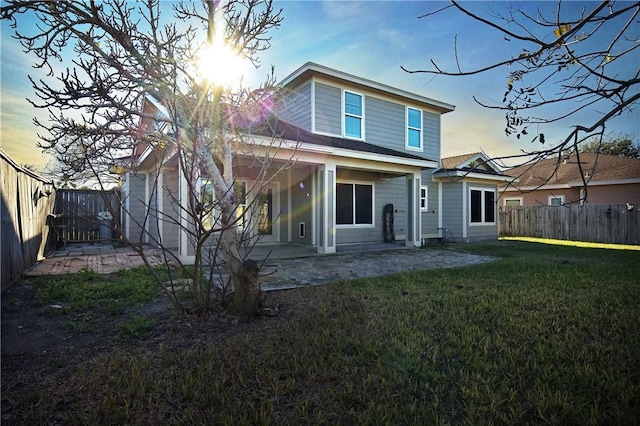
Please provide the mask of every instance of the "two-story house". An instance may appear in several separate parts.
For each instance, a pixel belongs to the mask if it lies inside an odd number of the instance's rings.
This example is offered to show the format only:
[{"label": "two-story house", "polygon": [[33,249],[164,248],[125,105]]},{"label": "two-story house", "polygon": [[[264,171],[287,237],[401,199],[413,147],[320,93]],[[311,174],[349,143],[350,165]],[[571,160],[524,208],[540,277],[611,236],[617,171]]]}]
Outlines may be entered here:
[{"label": "two-story house", "polygon": [[[239,153],[234,171],[238,184],[236,191],[248,200],[260,199],[259,220],[247,220],[261,237],[261,243],[294,243],[316,246],[319,253],[334,253],[338,245],[384,241],[383,211],[392,212],[394,237],[410,246],[420,246],[424,239],[441,238],[443,225],[442,196],[442,180],[434,179],[432,173],[441,168],[441,115],[455,110],[452,105],[313,63],[307,63],[280,82],[278,101],[274,108],[277,119],[273,121],[274,130],[282,139],[275,158],[276,164],[294,158],[294,163],[262,189],[260,194],[251,194],[252,182],[256,177],[249,161],[244,162]],[[153,188],[152,181],[157,159],[147,151],[137,153],[138,162],[136,172],[127,173],[122,192],[132,217],[124,223],[124,233],[132,240],[146,233],[140,240],[148,243],[161,236],[164,245],[174,245],[182,259],[187,261],[194,255],[188,239],[173,221],[144,221],[144,210],[150,208],[167,217],[181,214],[176,204],[184,201],[167,193],[183,194],[187,192],[176,162],[168,161],[160,171],[159,184]],[[156,103],[155,107],[160,114],[163,106]],[[495,229],[491,235],[498,238]],[[146,204],[137,200],[150,200]]]}]

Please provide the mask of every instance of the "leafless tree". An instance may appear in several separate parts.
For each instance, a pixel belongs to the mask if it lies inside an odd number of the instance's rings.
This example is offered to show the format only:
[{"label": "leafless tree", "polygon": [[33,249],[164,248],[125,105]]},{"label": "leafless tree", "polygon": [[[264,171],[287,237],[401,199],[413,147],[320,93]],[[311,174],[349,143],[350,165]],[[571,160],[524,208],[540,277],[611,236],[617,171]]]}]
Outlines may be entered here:
[{"label": "leafless tree", "polygon": [[[489,103],[474,96],[474,100],[483,107],[504,111],[506,120],[505,135],[536,142],[532,149],[515,156],[496,157],[495,160],[518,159],[523,164],[532,164],[551,155],[561,156],[564,149],[572,149],[579,153],[578,146],[585,141],[603,137],[611,119],[619,115],[632,113],[640,98],[640,71],[638,53],[640,47],[639,22],[640,2],[618,2],[614,1],[586,2],[577,14],[573,2],[544,3],[539,6],[535,15],[529,14],[513,3],[506,12],[481,12],[471,3],[451,1],[449,5],[419,17],[425,19],[437,19],[440,14],[454,9],[462,19],[469,19],[485,26],[497,34],[493,47],[495,52],[505,52],[504,57],[494,62],[479,65],[470,69],[462,69],[456,35],[454,51],[455,68],[443,69],[434,58],[430,60],[431,68],[422,70],[411,70],[404,68],[407,72],[431,75],[459,77],[485,74],[493,70],[505,69],[507,77],[502,102]],[[544,124],[564,122],[574,120],[559,143],[549,143],[542,130]],[[598,117],[591,122],[586,122],[585,115],[586,111],[598,111]],[[551,107],[562,105],[561,112],[551,112]]]},{"label": "leafless tree", "polygon": [[[242,118],[259,109],[272,92],[273,74],[258,90],[238,89],[204,78],[195,65],[203,51],[220,40],[236,54],[259,66],[259,53],[270,46],[269,31],[280,26],[282,13],[274,8],[271,0],[211,0],[193,3],[162,4],[159,0],[98,2],[92,1],[8,0],[2,6],[1,17],[17,27],[15,36],[36,60],[34,67],[45,71],[48,77],[36,80],[30,77],[36,97],[31,104],[49,110],[49,121],[33,120],[42,130],[40,146],[54,153],[70,175],[88,172],[101,187],[115,164],[135,173],[137,156],[147,147],[155,158],[155,177],[171,158],[186,181],[189,196],[179,198],[175,192],[167,195],[175,198],[173,215],[153,205],[151,198],[135,200],[144,205],[147,213],[142,219],[129,216],[143,231],[149,221],[165,221],[179,226],[187,233],[195,251],[195,265],[186,267],[171,250],[163,250],[167,265],[174,264],[189,272],[187,283],[192,296],[190,304],[181,303],[173,285],[166,287],[164,274],[178,276],[171,267],[162,272],[150,264],[140,243],[147,237],[163,248],[162,236],[141,233],[137,241],[128,241],[143,256],[151,273],[168,293],[178,309],[202,313],[210,308],[210,293],[216,288],[214,276],[223,261],[230,278],[222,283],[223,288],[230,281],[236,289],[230,306],[236,314],[255,314],[260,298],[255,266],[248,261],[248,252],[241,247],[251,242],[241,228],[238,212],[240,201],[235,189],[234,161],[239,153],[253,157],[259,179],[252,190],[256,192],[279,171],[269,165],[278,142],[276,133],[258,149],[250,145],[247,130],[255,125]],[[204,202],[197,183],[203,176],[210,180],[212,191],[208,200]],[[151,98],[161,104],[163,113],[145,108]],[[227,66],[220,57],[209,67],[220,68]],[[34,19],[37,26],[21,26]],[[161,185],[156,178],[152,186]]]}]

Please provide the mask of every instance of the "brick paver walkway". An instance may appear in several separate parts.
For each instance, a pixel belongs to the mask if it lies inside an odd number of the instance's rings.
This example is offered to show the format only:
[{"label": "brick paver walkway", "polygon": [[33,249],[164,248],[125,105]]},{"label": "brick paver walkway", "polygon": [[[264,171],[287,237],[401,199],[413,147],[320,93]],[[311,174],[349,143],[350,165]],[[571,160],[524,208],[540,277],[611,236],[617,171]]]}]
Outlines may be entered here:
[{"label": "brick paver walkway", "polygon": [[[141,256],[128,247],[116,248],[108,244],[95,243],[97,244],[78,244],[70,245],[65,249],[58,251],[51,256],[38,262],[23,275],[28,276],[75,274],[83,269],[91,269],[99,274],[107,274],[134,267],[143,265],[144,263]],[[164,263],[160,250],[149,248],[144,250],[152,266]]]}]

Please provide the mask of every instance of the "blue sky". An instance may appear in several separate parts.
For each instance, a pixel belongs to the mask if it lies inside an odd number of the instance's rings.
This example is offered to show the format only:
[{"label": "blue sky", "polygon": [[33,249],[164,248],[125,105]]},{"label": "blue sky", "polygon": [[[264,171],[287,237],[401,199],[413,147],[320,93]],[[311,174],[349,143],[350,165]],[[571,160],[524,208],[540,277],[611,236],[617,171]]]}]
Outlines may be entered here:
[{"label": "blue sky", "polygon": [[[442,117],[442,155],[447,156],[484,150],[489,156],[506,156],[537,148],[528,141],[518,141],[515,137],[507,138],[504,132],[504,112],[483,109],[472,100],[473,95],[485,101],[500,101],[505,89],[508,70],[504,69],[478,76],[459,78],[432,77],[422,74],[408,74],[400,69],[400,65],[413,69],[427,69],[431,57],[446,69],[454,66],[454,35],[458,35],[458,50],[463,68],[487,63],[520,46],[504,42],[501,35],[451,11],[426,19],[417,18],[441,7],[444,3],[427,1],[276,1],[276,6],[283,8],[284,20],[280,29],[271,32],[273,46],[261,55],[263,67],[244,78],[249,85],[257,85],[274,64],[277,78],[282,79],[306,62],[311,61],[455,105],[457,110]],[[17,163],[41,166],[48,160],[36,147],[38,129],[31,123],[34,116],[46,118],[46,114],[33,108],[24,98],[34,96],[26,74],[38,75],[30,68],[32,61],[10,37],[12,30],[2,21],[1,48],[1,146]],[[640,136],[640,117],[637,111],[611,122],[610,129]],[[543,129],[550,143],[559,142],[570,129],[565,124]],[[518,5],[535,14],[535,8],[555,8],[555,2],[522,2]],[[505,9],[503,2],[473,2],[473,7],[482,11]],[[591,2],[567,2],[566,8],[577,10]]]}]

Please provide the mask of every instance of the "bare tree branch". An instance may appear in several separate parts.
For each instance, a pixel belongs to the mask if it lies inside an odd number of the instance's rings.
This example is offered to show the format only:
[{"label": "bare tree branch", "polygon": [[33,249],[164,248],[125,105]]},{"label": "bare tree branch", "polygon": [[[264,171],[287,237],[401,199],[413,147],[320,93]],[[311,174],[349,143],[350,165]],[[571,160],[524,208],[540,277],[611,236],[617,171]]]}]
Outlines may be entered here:
[{"label": "bare tree branch", "polygon": [[[590,136],[601,135],[612,117],[632,112],[640,99],[640,70],[637,59],[637,52],[640,47],[640,38],[634,26],[640,15],[640,2],[601,1],[596,3],[587,3],[582,10],[576,12],[558,0],[556,8],[550,11],[539,7],[534,17],[519,9],[511,9],[505,14],[493,13],[486,16],[474,11],[473,3],[463,3],[453,0],[448,5],[420,17],[434,20],[438,14],[454,9],[463,16],[499,32],[502,42],[522,44],[521,54],[502,58],[487,64],[480,64],[470,69],[462,69],[457,43],[458,37],[454,36],[454,70],[441,68],[434,59],[430,59],[431,69],[410,70],[403,67],[405,72],[457,77],[483,74],[496,69],[507,69],[508,77],[501,103],[483,101],[473,96],[474,101],[483,107],[505,111],[505,133],[521,139],[528,136],[532,142],[548,142],[538,127],[542,125],[572,119],[571,129],[559,144],[544,145],[522,153],[522,157],[542,158],[559,153],[572,143],[588,140]],[[597,111],[601,116],[591,123],[584,123],[582,112]],[[567,105],[562,109],[549,110],[554,105]],[[536,125],[536,131],[532,132],[531,125]]]},{"label": "bare tree branch", "polygon": [[[162,248],[167,260],[189,272],[193,299],[189,309],[180,302],[172,288],[167,293],[179,309],[202,313],[209,308],[214,271],[230,270],[229,279],[218,278],[216,282],[232,282],[238,291],[244,284],[245,264],[249,251],[242,248],[256,243],[246,227],[241,230],[234,161],[239,154],[250,155],[247,123],[238,124],[229,119],[228,112],[248,113],[260,100],[256,93],[270,94],[274,83],[273,76],[256,92],[242,87],[236,90],[202,80],[194,69],[200,50],[219,38],[238,54],[259,65],[259,53],[270,47],[269,31],[278,28],[282,20],[281,11],[275,9],[271,0],[250,0],[210,1],[172,4],[173,17],[159,0],[97,2],[93,1],[7,0],[0,9],[0,16],[22,31],[21,25],[27,17],[37,25],[14,35],[36,61],[33,67],[45,69],[48,77],[38,80],[30,78],[34,91],[33,106],[49,111],[49,121],[33,120],[42,130],[39,146],[54,153],[66,179],[88,176],[101,187],[114,178],[108,172],[114,164],[124,165],[132,176],[139,172],[152,179],[151,188],[174,201],[172,212],[157,206],[153,197],[127,200],[142,206],[145,214],[142,219],[129,214],[129,221],[142,231],[129,241],[145,257],[140,245],[147,239]],[[158,230],[161,223],[179,228],[192,244],[196,255],[193,267],[188,269],[164,242],[161,234],[149,231],[150,227]],[[272,167],[272,155],[259,152],[260,180],[253,189],[257,195],[266,183],[289,164],[286,160]],[[178,171],[186,183],[187,194],[160,183],[160,176]],[[199,184],[205,179],[212,183],[213,193],[205,202]],[[139,165],[137,156],[149,149],[153,152],[151,164]],[[150,99],[161,105],[162,112],[150,104]],[[270,142],[276,146],[280,139],[273,137]],[[244,208],[249,209],[252,203],[245,201]]]}]

